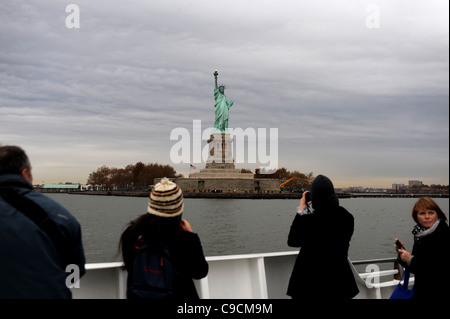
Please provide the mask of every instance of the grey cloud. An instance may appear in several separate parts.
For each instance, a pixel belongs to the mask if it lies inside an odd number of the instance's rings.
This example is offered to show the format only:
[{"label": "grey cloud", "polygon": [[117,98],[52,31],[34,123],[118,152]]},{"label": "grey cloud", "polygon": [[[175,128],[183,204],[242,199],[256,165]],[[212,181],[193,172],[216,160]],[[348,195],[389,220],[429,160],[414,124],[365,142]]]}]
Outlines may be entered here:
[{"label": "grey cloud", "polygon": [[[369,30],[365,25],[366,7],[374,1],[317,1],[134,1],[125,2],[97,1],[77,1],[81,11],[81,28],[76,30],[65,28],[65,4],[58,1],[16,1],[1,5],[0,15],[4,25],[0,34],[0,143],[18,143],[30,149],[43,171],[53,166],[64,176],[72,176],[72,171],[89,173],[107,161],[113,167],[150,158],[170,164],[170,131],[177,127],[191,128],[193,119],[200,119],[204,128],[211,126],[214,119],[212,70],[219,69],[219,81],[227,84],[226,95],[235,101],[230,114],[230,125],[236,127],[275,127],[279,129],[280,165],[304,171],[345,171],[347,179],[355,169],[354,179],[371,174],[378,183],[381,176],[394,178],[397,171],[404,177],[421,172],[417,178],[442,180],[443,173],[448,172],[448,13],[448,3],[439,1],[377,1],[381,16],[381,28]],[[58,149],[83,160],[82,169],[61,155]],[[53,156],[50,163],[41,152],[45,148]],[[427,160],[415,160],[427,153]],[[175,168],[187,173],[182,165]]]}]

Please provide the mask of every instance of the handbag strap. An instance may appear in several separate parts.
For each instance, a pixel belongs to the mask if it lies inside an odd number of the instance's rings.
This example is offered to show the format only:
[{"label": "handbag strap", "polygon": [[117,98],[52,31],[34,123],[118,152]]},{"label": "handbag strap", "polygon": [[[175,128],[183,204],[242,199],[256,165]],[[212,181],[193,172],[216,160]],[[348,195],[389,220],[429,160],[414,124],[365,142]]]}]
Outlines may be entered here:
[{"label": "handbag strap", "polygon": [[408,271],[405,267],[402,277],[403,282],[402,286],[407,289],[408,289],[410,273],[409,270]]}]

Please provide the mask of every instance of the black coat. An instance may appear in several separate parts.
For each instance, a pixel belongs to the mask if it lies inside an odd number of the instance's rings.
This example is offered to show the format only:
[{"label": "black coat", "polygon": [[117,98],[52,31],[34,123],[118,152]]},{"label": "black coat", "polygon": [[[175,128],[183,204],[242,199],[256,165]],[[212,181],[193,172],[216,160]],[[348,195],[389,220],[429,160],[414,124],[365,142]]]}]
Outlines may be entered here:
[{"label": "black coat", "polygon": [[348,253],[349,245],[354,229],[354,218],[345,208],[338,206],[303,215],[296,214],[288,238],[288,245],[292,247],[302,247],[295,263],[288,287],[287,294],[294,298],[310,298],[331,299],[342,298],[347,299],[355,296],[359,292],[351,269],[348,262]]},{"label": "black coat", "polygon": [[[81,228],[79,223],[70,212],[61,205],[45,195],[33,190],[33,186],[19,175],[13,174],[2,174],[0,178],[0,190],[9,190],[32,201],[44,210],[49,219],[53,221],[59,234],[58,247],[62,250],[58,251],[57,246],[48,233],[41,228],[18,208],[0,196],[0,298],[17,299],[48,299],[71,298],[73,293],[66,285],[67,274],[65,266],[72,264],[77,266],[81,277],[85,272],[85,257],[82,242]],[[63,251],[65,259],[60,255]]]},{"label": "black coat", "polygon": [[415,275],[414,290],[414,299],[438,299],[449,298],[450,280],[447,272],[450,260],[450,233],[449,228],[445,221],[441,220],[436,229],[430,234],[419,238],[415,237],[412,253],[413,257],[410,264],[407,268]]}]

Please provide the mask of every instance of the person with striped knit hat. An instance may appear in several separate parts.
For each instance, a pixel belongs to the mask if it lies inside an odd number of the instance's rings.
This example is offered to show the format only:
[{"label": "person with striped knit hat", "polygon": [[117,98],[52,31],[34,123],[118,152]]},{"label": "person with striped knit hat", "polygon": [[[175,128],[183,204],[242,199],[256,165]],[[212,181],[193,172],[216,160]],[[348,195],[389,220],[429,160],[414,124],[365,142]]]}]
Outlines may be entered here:
[{"label": "person with striped knit hat", "polygon": [[127,287],[127,298],[133,298],[130,289],[134,274],[133,265],[137,252],[137,248],[143,241],[152,248],[158,249],[164,247],[170,252],[170,260],[177,273],[174,283],[174,292],[176,300],[194,300],[199,298],[193,280],[204,278],[208,273],[209,267],[204,255],[199,236],[193,232],[189,222],[181,218],[184,206],[182,189],[167,178],[162,178],[160,183],[156,184],[151,191],[148,202],[147,213],[140,216],[131,222],[122,234],[120,240],[120,247],[125,267],[128,272]]}]

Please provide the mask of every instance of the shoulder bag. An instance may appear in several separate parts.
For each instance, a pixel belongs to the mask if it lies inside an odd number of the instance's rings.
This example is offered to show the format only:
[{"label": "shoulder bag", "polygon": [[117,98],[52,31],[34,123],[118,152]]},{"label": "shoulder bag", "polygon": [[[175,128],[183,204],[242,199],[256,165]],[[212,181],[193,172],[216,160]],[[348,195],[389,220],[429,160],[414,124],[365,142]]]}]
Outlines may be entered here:
[{"label": "shoulder bag", "polygon": [[[402,278],[398,284],[394,291],[390,297],[390,299],[410,299],[413,297],[414,293],[414,287],[413,285],[412,289],[408,289],[409,280],[410,274],[409,270],[405,269],[403,273]],[[403,280],[403,285],[402,283]]]}]

